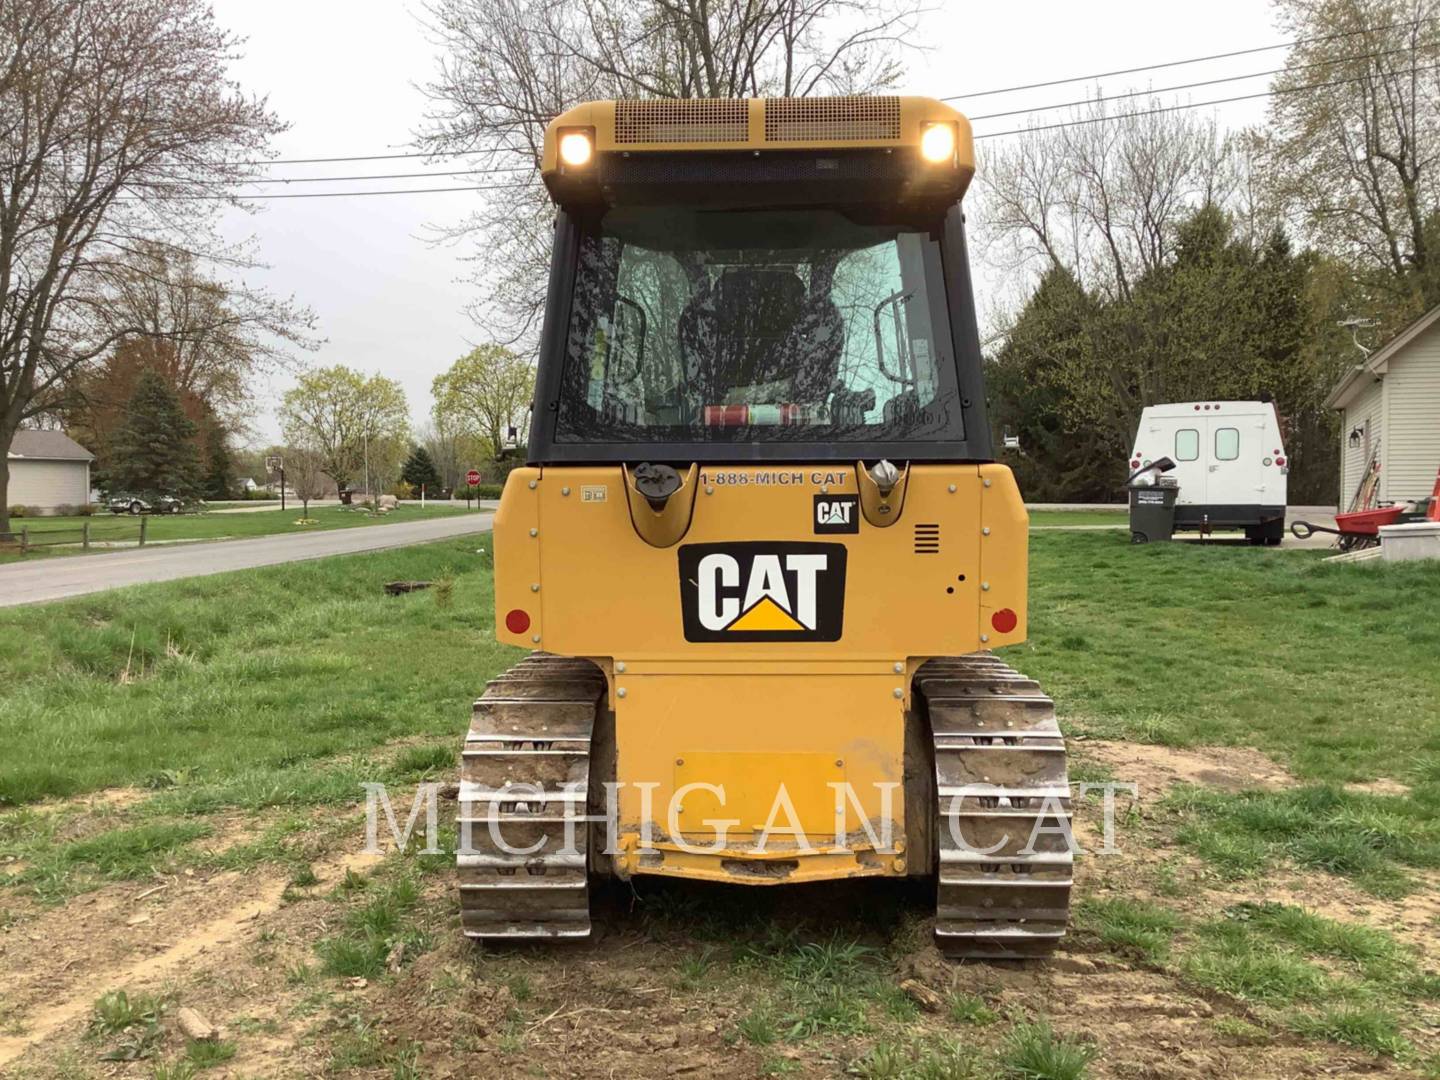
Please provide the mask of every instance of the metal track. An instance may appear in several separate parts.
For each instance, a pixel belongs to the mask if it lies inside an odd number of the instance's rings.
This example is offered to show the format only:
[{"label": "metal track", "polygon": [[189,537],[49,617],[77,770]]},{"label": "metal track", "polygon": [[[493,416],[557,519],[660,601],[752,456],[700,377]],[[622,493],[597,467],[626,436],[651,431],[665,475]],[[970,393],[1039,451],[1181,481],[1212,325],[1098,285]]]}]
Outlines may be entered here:
[{"label": "metal track", "polygon": [[936,940],[943,953],[957,958],[1020,959],[1045,955],[1056,946],[1067,928],[1073,857],[1069,845],[1071,806],[1064,746],[1051,701],[1036,684],[988,653],[930,661],[920,668],[915,681],[933,733],[937,804],[938,870]]},{"label": "metal track", "polygon": [[[462,755],[459,797],[460,853],[457,857],[462,924],[466,937],[510,939],[585,938],[590,932],[588,885],[589,816],[587,812],[591,739],[607,688],[603,673],[588,661],[535,653],[489,683],[476,705]],[[507,853],[492,834],[492,817],[503,845],[520,850],[535,848],[533,854]]]}]

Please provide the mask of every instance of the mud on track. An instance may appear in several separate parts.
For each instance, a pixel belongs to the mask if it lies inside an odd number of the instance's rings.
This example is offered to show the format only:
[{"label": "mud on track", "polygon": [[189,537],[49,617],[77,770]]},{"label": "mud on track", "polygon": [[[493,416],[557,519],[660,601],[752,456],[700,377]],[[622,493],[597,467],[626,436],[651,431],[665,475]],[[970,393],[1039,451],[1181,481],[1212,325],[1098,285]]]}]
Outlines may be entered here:
[{"label": "mud on track", "polygon": [[[315,883],[287,889],[294,871],[272,868],[112,884],[49,909],[0,889],[9,922],[0,936],[0,1075],[19,1077],[149,1077],[186,1053],[172,1010],[188,1005],[222,1028],[235,1056],[202,1073],[214,1077],[374,1076],[749,1077],[770,1073],[832,1077],[874,1067],[877,1044],[916,1056],[948,1039],[987,1053],[1001,1045],[1014,1022],[1044,1016],[1061,1032],[1095,1046],[1091,1076],[1168,1078],[1423,1075],[1417,1064],[1267,1026],[1252,1006],[1077,931],[1053,961],[1034,965],[947,964],[928,943],[929,894],[921,887],[856,883],[761,890],[644,882],[599,890],[594,939],[578,947],[477,948],[459,939],[449,874],[404,860],[337,856],[313,862]],[[1152,809],[1163,786],[1181,780],[1228,790],[1289,785],[1285,771],[1256,753],[1189,751],[1081,741],[1078,756],[1142,784],[1141,800],[1120,821],[1121,856],[1082,858],[1076,866],[1079,898],[1139,897],[1199,920],[1246,899],[1284,900],[1339,919],[1391,929],[1435,970],[1436,890],[1382,902],[1327,874],[1286,873],[1268,881],[1222,882],[1176,844]],[[406,874],[419,882],[420,894],[404,918],[409,944],[368,979],[323,973],[315,943],[348,933],[358,907]],[[100,1061],[118,1040],[86,1033],[94,1001],[111,989],[160,994],[171,1004],[145,1060]],[[834,983],[838,1023],[796,1031],[816,988],[796,980],[789,960],[805,942],[860,950],[811,983]],[[993,1020],[978,1024],[924,1008],[926,988],[945,999],[958,990],[979,996]],[[1078,803],[1078,837],[1085,848],[1098,843],[1099,801]],[[1188,884],[1182,896],[1159,888],[1153,868],[1163,861]],[[775,1040],[757,1039],[756,1015],[772,1017]],[[1434,1052],[1434,1025],[1415,1039],[1423,1052]],[[357,807],[352,851],[364,835]]]}]

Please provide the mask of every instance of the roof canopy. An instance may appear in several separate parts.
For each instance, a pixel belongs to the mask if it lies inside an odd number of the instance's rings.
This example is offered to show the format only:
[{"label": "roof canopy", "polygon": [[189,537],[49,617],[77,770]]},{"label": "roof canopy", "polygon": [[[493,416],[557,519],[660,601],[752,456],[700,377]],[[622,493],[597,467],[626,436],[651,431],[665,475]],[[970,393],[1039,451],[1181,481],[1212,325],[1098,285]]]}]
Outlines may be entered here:
[{"label": "roof canopy", "polygon": [[94,455],[61,431],[23,429],[16,432],[11,446],[7,454],[7,459],[69,460],[89,462],[94,460]]}]

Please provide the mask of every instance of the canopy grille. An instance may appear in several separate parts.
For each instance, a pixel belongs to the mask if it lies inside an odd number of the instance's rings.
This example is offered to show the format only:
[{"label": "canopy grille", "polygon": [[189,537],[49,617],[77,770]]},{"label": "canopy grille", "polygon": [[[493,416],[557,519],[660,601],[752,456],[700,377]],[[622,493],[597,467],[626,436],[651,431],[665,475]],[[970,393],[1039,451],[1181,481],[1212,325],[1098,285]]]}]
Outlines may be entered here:
[{"label": "canopy grille", "polygon": [[775,98],[765,100],[765,141],[770,142],[791,142],[853,140],[859,141],[896,140],[900,139],[900,98],[892,97]]},{"label": "canopy grille", "polygon": [[703,99],[699,100],[619,100],[615,107],[615,144],[694,143],[745,143],[749,135],[748,106],[744,99]]}]

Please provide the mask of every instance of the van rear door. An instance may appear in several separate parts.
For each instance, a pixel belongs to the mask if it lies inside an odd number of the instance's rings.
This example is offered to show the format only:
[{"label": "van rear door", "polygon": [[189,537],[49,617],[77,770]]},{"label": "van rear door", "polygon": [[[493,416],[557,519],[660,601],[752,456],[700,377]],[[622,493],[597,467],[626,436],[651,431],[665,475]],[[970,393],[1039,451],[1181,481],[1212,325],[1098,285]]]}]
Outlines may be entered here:
[{"label": "van rear door", "polygon": [[[1161,437],[1155,440],[1157,456],[1169,455],[1177,466],[1170,474],[1179,484],[1177,503],[1183,505],[1204,505],[1207,501],[1208,473],[1207,467],[1209,456],[1205,448],[1207,436],[1206,422],[1199,418],[1183,417],[1164,421],[1157,432]],[[1168,440],[1168,448],[1159,446]]]},{"label": "van rear door", "polygon": [[1256,413],[1212,417],[1205,422],[1208,429],[1205,451],[1207,459],[1207,491],[1209,504],[1217,506],[1256,505],[1262,503],[1265,486],[1263,459],[1268,451],[1262,444],[1266,436],[1266,416]]}]

